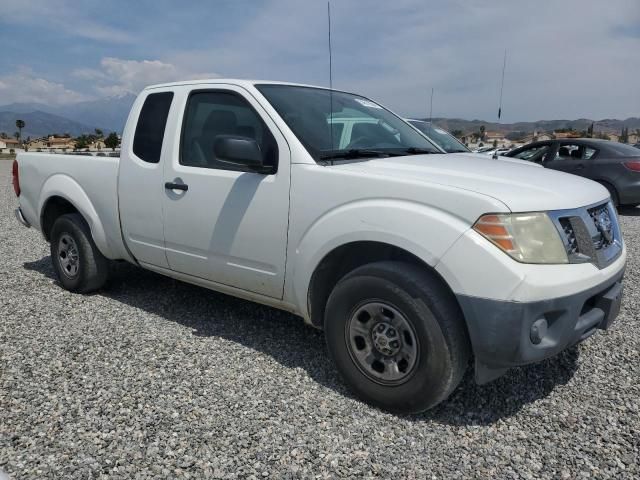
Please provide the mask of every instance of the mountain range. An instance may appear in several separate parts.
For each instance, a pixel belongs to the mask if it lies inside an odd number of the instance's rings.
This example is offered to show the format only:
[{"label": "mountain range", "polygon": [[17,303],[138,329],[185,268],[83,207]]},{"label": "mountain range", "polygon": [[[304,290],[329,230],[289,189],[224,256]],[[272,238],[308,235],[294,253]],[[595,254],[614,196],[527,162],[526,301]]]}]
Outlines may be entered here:
[{"label": "mountain range", "polygon": [[85,133],[93,133],[94,129],[99,128],[106,133],[113,131],[121,134],[130,109],[136,97],[130,94],[126,95],[76,103],[59,106],[55,106],[38,103],[16,103],[0,106],[0,131],[12,135],[16,131],[15,122],[18,118],[24,120],[26,125],[23,131],[23,139],[28,136],[38,137],[53,133],[68,133],[75,136]]},{"label": "mountain range", "polygon": [[[23,137],[38,137],[53,133],[68,133],[75,136],[85,133],[93,133],[97,127],[107,133],[113,131],[121,134],[130,109],[136,97],[130,93],[125,95],[59,106],[55,106],[38,103],[16,103],[0,106],[0,131],[12,135],[16,131],[15,122],[18,118],[25,121],[26,126],[23,130]],[[623,128],[628,128],[630,132],[640,129],[640,117],[632,117],[624,120],[613,119],[593,120],[589,119],[565,120],[543,120],[531,122],[500,123],[481,120],[469,120],[454,118],[434,118],[433,122],[450,131],[460,130],[465,134],[478,132],[483,124],[487,132],[498,132],[506,134],[525,134],[535,132],[547,132],[563,129],[586,130],[593,122],[595,131],[610,133],[620,133]]]},{"label": "mountain range", "polygon": [[564,120],[544,120],[529,122],[501,123],[493,122],[489,122],[482,120],[473,120],[442,118],[433,118],[433,122],[443,128],[450,131],[459,130],[466,134],[474,133],[479,131],[481,126],[484,126],[487,132],[514,133],[550,132],[562,129],[570,129],[578,131],[587,130],[593,123],[595,132],[616,133],[621,134],[622,128],[628,128],[630,132],[640,129],[640,117],[631,117],[623,120],[613,119],[594,120],[590,119]]}]

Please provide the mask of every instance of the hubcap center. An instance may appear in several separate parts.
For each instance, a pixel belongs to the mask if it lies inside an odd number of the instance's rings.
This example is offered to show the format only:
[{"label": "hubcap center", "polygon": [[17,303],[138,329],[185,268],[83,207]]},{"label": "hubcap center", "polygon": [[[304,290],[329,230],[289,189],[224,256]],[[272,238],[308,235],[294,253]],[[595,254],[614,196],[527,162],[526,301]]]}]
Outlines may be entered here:
[{"label": "hubcap center", "polygon": [[400,338],[398,332],[394,326],[387,322],[379,322],[372,328],[371,336],[374,347],[381,353],[386,356],[392,356],[396,354],[400,351],[401,345]]}]

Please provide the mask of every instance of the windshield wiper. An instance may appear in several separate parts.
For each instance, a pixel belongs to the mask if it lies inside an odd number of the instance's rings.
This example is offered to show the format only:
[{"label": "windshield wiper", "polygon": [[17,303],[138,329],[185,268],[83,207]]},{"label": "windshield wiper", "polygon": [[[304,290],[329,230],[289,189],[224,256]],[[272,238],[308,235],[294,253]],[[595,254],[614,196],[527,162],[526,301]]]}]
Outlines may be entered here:
[{"label": "windshield wiper", "polygon": [[389,153],[384,151],[379,150],[367,149],[352,149],[348,150],[343,150],[335,151],[319,155],[319,159],[323,160],[344,159],[353,159],[369,157],[385,157],[389,156]]},{"label": "windshield wiper", "polygon": [[425,149],[416,147],[410,147],[403,150],[403,153],[411,155],[420,154],[435,154],[440,153],[429,149]]}]

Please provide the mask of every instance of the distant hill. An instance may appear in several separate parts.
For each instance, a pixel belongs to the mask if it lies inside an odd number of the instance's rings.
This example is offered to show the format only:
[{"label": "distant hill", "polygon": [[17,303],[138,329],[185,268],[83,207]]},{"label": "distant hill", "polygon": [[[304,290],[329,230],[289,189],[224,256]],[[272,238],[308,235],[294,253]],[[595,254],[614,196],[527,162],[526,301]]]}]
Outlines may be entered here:
[{"label": "distant hill", "polygon": [[[42,112],[61,117],[85,125],[94,125],[106,132],[114,131],[118,133],[122,132],[130,109],[136,97],[130,93],[122,96],[112,97],[60,106],[53,106],[37,103],[16,103],[0,106],[0,111],[23,114],[38,112]],[[15,127],[8,133],[14,133]],[[61,129],[55,129],[56,132]]]},{"label": "distant hill", "polygon": [[22,132],[22,136],[25,140],[28,137],[36,138],[53,133],[68,133],[73,136],[77,136],[86,133],[92,133],[96,127],[91,125],[87,125],[70,119],[42,111],[24,112],[19,113],[11,111],[1,111],[0,107],[0,132],[4,132],[11,137],[17,130],[15,124],[17,119],[23,119],[26,125]]},{"label": "distant hill", "polygon": [[542,132],[549,132],[561,129],[573,129],[579,131],[585,130],[594,122],[594,131],[601,131],[609,133],[620,133],[623,127],[629,128],[630,132],[640,129],[640,118],[636,117],[632,117],[624,120],[611,119],[597,120],[586,119],[568,120],[543,120],[532,122],[500,123],[483,121],[484,120],[473,120],[438,118],[433,119],[434,123],[450,131],[461,130],[466,134],[480,131],[480,126],[484,125],[487,132],[498,132],[502,133],[517,132],[523,132],[530,133],[535,131]]},{"label": "distant hill", "polygon": [[[0,107],[0,131],[11,135],[16,131],[15,124],[16,114],[28,124],[22,136],[38,136],[50,133],[62,133],[67,132],[73,135],[92,132],[97,127],[107,133],[113,131],[121,134],[127,117],[136,96],[131,94],[113,97],[61,106],[52,106],[36,103],[15,103]],[[481,120],[469,120],[454,118],[434,118],[435,123],[450,131],[460,130],[465,134],[477,132],[483,124],[487,132],[499,132],[505,134],[526,134],[534,132],[549,132],[560,129],[573,129],[579,131],[585,130],[594,122],[594,130],[609,133],[620,133],[623,127],[627,127],[631,133],[640,128],[640,117],[632,117],[624,120],[612,119],[595,120],[588,119],[566,120],[543,120],[532,122],[498,123]]]}]

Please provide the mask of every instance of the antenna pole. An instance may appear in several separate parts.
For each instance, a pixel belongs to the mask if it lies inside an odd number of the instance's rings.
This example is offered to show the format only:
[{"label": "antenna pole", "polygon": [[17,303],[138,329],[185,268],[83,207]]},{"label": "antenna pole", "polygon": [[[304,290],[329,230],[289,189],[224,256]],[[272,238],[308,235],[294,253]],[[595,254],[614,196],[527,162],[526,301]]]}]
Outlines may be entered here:
[{"label": "antenna pole", "polygon": [[433,102],[434,90],[433,86],[431,90],[430,103],[429,124],[429,131],[431,130],[432,126],[432,112]]},{"label": "antenna pole", "polygon": [[[502,74],[499,103],[498,118],[498,122],[500,122],[502,109],[502,101],[503,95],[504,79],[506,67],[507,51],[505,48],[504,54]],[[497,149],[492,156],[495,160],[496,159],[498,158]]]},{"label": "antenna pole", "polygon": [[330,114],[329,125],[330,131],[331,149],[334,150],[333,127],[332,123],[333,119],[333,98],[332,75],[332,57],[331,34],[331,23],[330,0],[327,3],[328,27],[328,38],[329,60],[329,73],[330,95]]},{"label": "antenna pole", "polygon": [[505,48],[504,55],[503,64],[502,75],[500,92],[499,107],[498,115],[498,119],[499,121],[501,117],[502,103],[503,93],[504,81],[506,66],[507,55],[507,51]]}]

